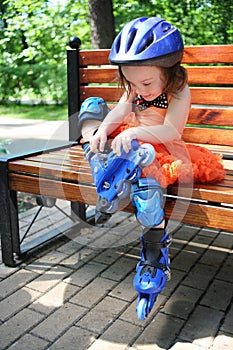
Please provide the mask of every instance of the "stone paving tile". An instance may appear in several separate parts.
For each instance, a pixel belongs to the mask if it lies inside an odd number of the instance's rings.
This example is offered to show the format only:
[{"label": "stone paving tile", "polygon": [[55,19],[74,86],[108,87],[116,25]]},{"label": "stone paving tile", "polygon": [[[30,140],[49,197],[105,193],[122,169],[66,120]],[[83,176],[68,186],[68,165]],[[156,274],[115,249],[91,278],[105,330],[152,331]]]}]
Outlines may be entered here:
[{"label": "stone paving tile", "polygon": [[73,326],[72,327],[68,329],[66,333],[65,333],[56,341],[49,347],[49,350],[61,350],[65,349],[70,350],[87,350],[90,344],[94,342],[95,338],[92,332]]},{"label": "stone paving tile", "polygon": [[61,282],[47,292],[42,294],[41,297],[37,298],[36,300],[32,302],[29,308],[41,313],[46,314],[48,314],[60,307],[73,295],[80,289],[76,286],[70,284],[70,285],[62,281]]},{"label": "stone paving tile", "polygon": [[116,283],[115,281],[114,281],[99,277],[96,278],[96,279],[76,293],[69,301],[72,303],[84,306],[90,308],[97,304],[99,300],[103,299],[109,292],[113,288]]},{"label": "stone paving tile", "polygon": [[203,292],[199,289],[196,289],[188,286],[180,285],[177,289],[173,294],[171,299],[170,297],[168,301],[167,301],[163,309],[163,312],[183,319],[187,319],[190,314],[195,307],[195,305],[198,300]]},{"label": "stone paving tile", "polygon": [[100,338],[91,345],[88,349],[89,350],[124,350],[128,349],[128,344],[132,343],[141,330],[141,327],[134,325],[128,323],[121,320],[116,320],[100,337]]},{"label": "stone paving tile", "polygon": [[213,308],[225,311],[229,305],[233,296],[233,285],[229,283],[222,281],[218,280],[214,280],[213,282],[207,290],[204,295],[201,301],[200,300],[200,304]]},{"label": "stone paving tile", "polygon": [[[197,261],[200,257],[200,254],[193,252],[189,249],[188,248],[184,248],[184,249],[180,251],[176,257],[172,260],[172,265],[175,269],[187,272],[191,269],[192,265],[193,267]],[[184,263],[185,260],[185,265]]]},{"label": "stone paving tile", "polygon": [[123,257],[121,257],[121,258],[111,265],[109,266],[107,270],[102,273],[102,277],[103,277],[115,280],[115,281],[119,281],[125,277],[128,273],[135,269],[136,263],[134,259]]},{"label": "stone paving tile", "polygon": [[20,338],[26,333],[35,325],[40,321],[41,321],[44,316],[32,310],[24,309],[11,318],[0,326],[0,349],[3,350],[7,349],[10,345],[18,339]]},{"label": "stone paving tile", "polygon": [[213,278],[216,273],[217,268],[213,266],[206,265],[197,263],[192,269],[188,275],[182,283],[191,287],[196,287],[197,285],[199,289],[205,290]]},{"label": "stone paving tile", "polygon": [[0,317],[1,321],[5,321],[6,320],[10,317],[14,315],[21,310],[27,306],[36,298],[41,295],[41,293],[37,291],[29,289],[30,288],[24,287],[23,287],[0,302]]},{"label": "stone paving tile", "polygon": [[182,225],[173,235],[174,239],[181,240],[185,240],[187,242],[191,240],[200,230],[200,228],[195,226],[196,227],[189,225]]},{"label": "stone paving tile", "polygon": [[169,349],[175,341],[177,335],[184,324],[184,320],[174,317],[160,313],[159,313],[145,329],[132,346],[139,350],[145,350],[150,349],[149,346],[152,345],[151,349],[157,349],[156,346],[160,349]]},{"label": "stone paving tile", "polygon": [[[170,348],[170,350],[203,350],[206,349],[197,345],[184,342],[179,342],[178,340],[175,345]],[[220,349],[221,348],[217,349],[220,350]]]},{"label": "stone paving tile", "polygon": [[[91,262],[82,266],[77,270],[70,275],[69,278],[70,283],[78,286],[83,287],[89,283],[98,276],[101,272],[107,268],[107,266],[103,264],[98,263],[91,261]],[[66,281],[66,280],[67,279],[63,280]]]},{"label": "stone paving tile", "polygon": [[38,275],[38,274],[30,272],[24,269],[22,269],[17,271],[6,279],[1,282],[0,295],[1,298],[4,298],[9,295],[16,291],[18,289],[25,285],[30,281],[34,280]]},{"label": "stone paving tile", "polygon": [[225,314],[221,311],[212,309],[208,307],[201,306],[197,306],[193,313],[187,321],[179,336],[180,338],[189,342],[192,342],[198,345],[208,348],[211,344]]},{"label": "stone paving tile", "polygon": [[59,336],[61,334],[66,330],[73,325],[75,321],[79,318],[86,312],[86,308],[69,303],[65,303],[56,311],[52,314],[47,317],[47,318],[34,328],[32,329],[31,333],[35,335],[50,341],[55,341]]},{"label": "stone paving tile", "polygon": [[215,248],[214,246],[210,246],[206,252],[204,253],[199,262],[203,264],[219,267],[223,262],[226,258],[228,253],[223,249]]},{"label": "stone paving tile", "polygon": [[73,272],[72,270],[62,266],[57,265],[52,268],[44,274],[40,275],[39,277],[35,279],[31,282],[27,284],[27,287],[41,292],[45,292],[59,283],[60,280],[65,278],[66,276],[71,274]]},{"label": "stone paving tile", "polygon": [[128,301],[131,301],[136,298],[137,294],[133,287],[133,281],[135,274],[136,273],[132,273],[128,276],[121,282],[111,291],[109,295]]},{"label": "stone paving tile", "polygon": [[225,332],[227,332],[233,335],[233,303],[231,303],[231,307],[230,308],[226,314],[224,321],[221,327],[221,330]]},{"label": "stone paving tile", "polygon": [[219,333],[215,338],[211,347],[211,350],[232,350],[233,348],[233,336],[229,334],[225,333]]},{"label": "stone paving tile", "polygon": [[76,325],[98,334],[101,334],[109,324],[113,322],[122,311],[127,305],[127,302],[114,298],[108,296],[102,300],[83,317]]},{"label": "stone paving tile", "polygon": [[232,256],[228,256],[228,257],[224,263],[222,264],[218,273],[216,276],[218,279],[232,283],[233,283],[233,272],[232,274],[233,268],[233,254],[230,255]]},{"label": "stone paving tile", "polygon": [[97,250],[87,247],[83,247],[83,248],[71,255],[64,259],[61,263],[62,265],[75,270],[79,269],[81,266],[95,257],[99,254]]},{"label": "stone paving tile", "polygon": [[215,246],[224,248],[228,249],[232,249],[233,247],[233,242],[232,237],[233,239],[233,233],[227,232],[222,231],[215,240],[214,243]]},{"label": "stone paving tile", "polygon": [[8,347],[8,350],[21,350],[30,349],[43,350],[47,348],[50,343],[47,341],[43,339],[37,337],[30,334],[25,334],[27,335],[22,336],[19,340],[12,345],[13,346]]}]

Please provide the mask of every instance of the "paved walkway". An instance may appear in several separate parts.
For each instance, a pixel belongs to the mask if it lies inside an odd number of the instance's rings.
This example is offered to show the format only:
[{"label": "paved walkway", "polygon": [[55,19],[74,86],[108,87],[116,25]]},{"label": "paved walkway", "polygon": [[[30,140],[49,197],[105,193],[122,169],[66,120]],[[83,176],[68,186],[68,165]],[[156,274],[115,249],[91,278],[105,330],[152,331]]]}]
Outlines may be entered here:
[{"label": "paved walkway", "polygon": [[69,139],[68,122],[66,121],[53,121],[25,119],[10,118],[6,118],[0,117],[0,140],[6,140],[8,144],[6,144],[7,150],[11,153],[22,153],[25,151],[39,149],[37,148],[51,147],[60,143],[63,143]]},{"label": "paved walkway", "polygon": [[[66,233],[52,245],[34,253],[30,260],[15,268],[9,268],[0,263],[0,350],[40,350],[44,349],[59,350],[156,350],[161,349],[184,350],[233,350],[233,282],[232,233],[184,225],[179,226],[174,222],[168,223],[173,231],[173,242],[170,248],[172,273],[172,278],[158,298],[156,305],[146,322],[142,322],[137,319],[135,309],[137,296],[132,284],[135,272],[135,266],[139,258],[140,252],[139,240],[140,230],[134,218],[125,213],[117,213],[105,228],[98,228],[78,222],[75,227],[67,217],[55,208],[49,208],[40,214],[30,233],[32,238],[48,230],[62,230]],[[0,120],[0,131],[4,130],[4,138],[14,138],[17,154],[20,148],[34,147],[37,142],[47,143],[50,139],[63,140],[67,138],[63,123],[48,129],[53,124],[35,121],[23,126],[7,123]],[[33,208],[20,216],[20,226],[23,234],[37,208]],[[60,200],[59,205],[65,211],[69,212],[69,204]],[[53,138],[54,133],[61,136]]]},{"label": "paved walkway", "polygon": [[[63,349],[76,350],[149,350],[165,349],[180,350],[202,350],[206,349],[219,350],[229,350],[233,348],[233,309],[232,305],[233,283],[232,234],[208,229],[183,225],[179,226],[174,222],[170,223],[170,230],[174,229],[173,242],[170,248],[172,272],[172,279],[158,298],[156,305],[146,322],[138,321],[135,310],[137,296],[132,286],[136,262],[139,260],[140,249],[138,241],[140,230],[133,217],[125,213],[117,213],[106,227],[99,229],[79,222],[72,228],[68,218],[55,208],[44,210],[32,231],[31,236],[46,229],[58,229],[61,224],[66,225],[68,229],[65,235],[50,247],[34,254],[32,258],[17,268],[10,268],[0,265],[0,349],[21,350]],[[21,215],[21,230],[24,230],[35,208]],[[60,201],[64,211],[69,210],[68,203]]]}]

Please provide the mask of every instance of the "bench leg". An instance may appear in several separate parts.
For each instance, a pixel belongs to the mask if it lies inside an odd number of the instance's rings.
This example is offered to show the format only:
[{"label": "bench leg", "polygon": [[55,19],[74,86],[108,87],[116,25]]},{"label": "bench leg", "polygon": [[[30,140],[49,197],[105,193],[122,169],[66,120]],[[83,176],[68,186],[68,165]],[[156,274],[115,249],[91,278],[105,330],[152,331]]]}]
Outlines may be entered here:
[{"label": "bench leg", "polygon": [[75,216],[79,218],[84,221],[86,221],[86,205],[82,203],[78,202],[71,202],[71,216]]},{"label": "bench leg", "polygon": [[1,238],[2,258],[3,262],[8,266],[12,267],[16,265],[14,258],[14,253],[20,254],[19,235],[18,213],[17,206],[17,193],[8,189],[7,168],[7,162],[0,162],[0,234]]}]

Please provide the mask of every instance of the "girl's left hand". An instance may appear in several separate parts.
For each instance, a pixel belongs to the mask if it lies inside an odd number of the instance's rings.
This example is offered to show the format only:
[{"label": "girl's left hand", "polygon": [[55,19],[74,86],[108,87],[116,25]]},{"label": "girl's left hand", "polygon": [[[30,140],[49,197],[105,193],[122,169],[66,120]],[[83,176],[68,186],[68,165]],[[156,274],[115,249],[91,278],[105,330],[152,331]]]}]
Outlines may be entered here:
[{"label": "girl's left hand", "polygon": [[136,138],[135,128],[133,127],[131,128],[126,130],[122,132],[114,138],[111,144],[111,147],[114,153],[118,156],[122,155],[121,154],[121,148],[123,147],[124,150],[127,154],[131,148],[131,141]]}]

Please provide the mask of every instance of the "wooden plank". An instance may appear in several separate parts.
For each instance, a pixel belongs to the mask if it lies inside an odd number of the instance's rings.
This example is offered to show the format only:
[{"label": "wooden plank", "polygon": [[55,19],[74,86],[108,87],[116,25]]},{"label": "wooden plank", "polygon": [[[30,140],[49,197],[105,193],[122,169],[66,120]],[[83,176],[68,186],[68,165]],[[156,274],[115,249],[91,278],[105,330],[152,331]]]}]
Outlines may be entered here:
[{"label": "wooden plank", "polygon": [[196,107],[195,105],[191,107],[190,114],[189,113],[188,123],[195,124],[211,125],[226,126],[233,126],[233,111],[232,109],[228,109],[210,108],[209,106],[205,108],[200,107]]},{"label": "wooden plank", "polygon": [[82,103],[86,98],[94,96],[102,97],[106,102],[118,102],[124,90],[117,87],[109,86],[108,87],[104,86],[82,86],[80,89],[80,98]]},{"label": "wooden plank", "polygon": [[[211,88],[191,87],[191,98],[193,104],[211,105],[232,106],[233,96],[233,88]],[[110,102],[118,102],[123,92],[123,89],[113,86],[82,86],[80,90],[81,96],[81,103],[85,99],[89,97],[95,96],[102,97],[105,101]]]},{"label": "wooden plank", "polygon": [[[177,221],[182,221],[189,224],[199,225],[232,231],[233,228],[232,223],[232,209],[228,208],[223,208],[213,207],[204,204],[188,203],[182,200],[172,201],[168,198],[166,201],[166,205],[165,209],[167,217]],[[40,184],[35,178],[31,178],[29,182],[27,177],[19,176],[16,178],[10,174],[9,176],[10,188],[14,190],[36,194],[40,194],[53,197],[55,193],[57,198],[73,201],[77,201],[92,205],[96,205],[97,195],[94,187],[75,184],[65,183],[47,179],[41,179]],[[129,203],[127,198],[122,203],[121,207],[124,211],[135,212]]]},{"label": "wooden plank", "polygon": [[182,137],[185,142],[196,143],[211,144],[220,145],[233,146],[233,130],[210,128],[190,127],[186,127],[183,132]]},{"label": "wooden plank", "polygon": [[[64,180],[66,181],[77,182],[92,183],[92,178],[91,173],[89,167],[79,166],[65,166],[53,164],[42,164],[30,162],[21,163],[19,162],[11,163],[10,170],[20,174],[24,174],[26,176],[30,175],[34,175],[35,179],[40,182],[42,178],[52,178],[56,179],[60,181]],[[12,177],[15,175],[11,172],[10,175]],[[16,179],[18,174],[15,174]],[[30,179],[28,176],[28,182]]]},{"label": "wooden plank", "polygon": [[184,201],[180,200],[175,202],[168,199],[166,203],[165,209],[166,217],[172,220],[178,221],[182,221],[184,223],[194,225],[207,227],[220,229],[229,231],[233,232],[232,217],[232,208],[222,207],[213,207],[209,205],[205,205],[194,203],[190,203],[189,205]]},{"label": "wooden plank", "polygon": [[80,50],[79,60],[80,66],[95,65],[109,65],[108,57],[110,52],[110,49],[99,49],[97,50]]},{"label": "wooden plank", "polygon": [[[204,63],[202,64],[209,63],[232,63],[233,51],[233,45],[203,45],[199,46],[185,46],[184,50],[184,54],[182,62],[185,64],[200,63],[198,64]],[[110,51],[109,49],[101,49],[97,50],[80,50],[80,64],[85,66],[86,65],[105,65],[109,64],[108,58]]]},{"label": "wooden plank", "polygon": [[118,69],[110,66],[109,68],[81,68],[80,71],[80,78],[81,84],[94,83],[118,83]]},{"label": "wooden plank", "polygon": [[204,105],[211,105],[228,106],[232,106],[233,96],[233,88],[216,88],[212,87],[208,88],[198,87],[192,87],[190,88],[191,94],[191,100],[193,104]]},{"label": "wooden plank", "polygon": [[214,66],[212,67],[201,66],[197,67],[187,67],[188,77],[188,83],[191,84],[199,84],[204,85],[209,84],[222,85],[226,84],[228,85],[233,84],[233,67],[231,66]]},{"label": "wooden plank", "polygon": [[189,199],[191,198],[197,200],[213,202],[233,204],[233,183],[231,183],[231,186],[226,184],[222,183],[222,185],[210,184],[194,184],[192,189],[188,187],[182,186],[169,186],[168,190],[168,194],[170,195],[177,196]]},{"label": "wooden plank", "polygon": [[232,56],[233,58],[233,45],[203,45],[199,46],[185,46],[184,50],[184,54],[182,62],[186,64],[199,63],[197,64],[214,63],[232,63],[233,61]]},{"label": "wooden plank", "polygon": [[[188,76],[188,80],[189,84],[202,84],[200,85],[213,84],[217,85],[224,84],[228,84],[228,85],[233,83],[233,71],[232,67],[228,66],[209,67],[203,66],[197,67],[187,67]],[[94,83],[118,83],[118,69],[110,65],[108,68],[103,67],[95,68],[80,68],[80,78],[81,84]]]}]

